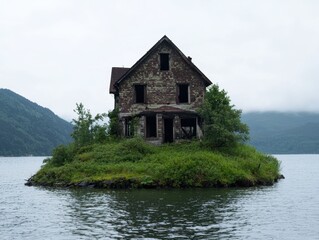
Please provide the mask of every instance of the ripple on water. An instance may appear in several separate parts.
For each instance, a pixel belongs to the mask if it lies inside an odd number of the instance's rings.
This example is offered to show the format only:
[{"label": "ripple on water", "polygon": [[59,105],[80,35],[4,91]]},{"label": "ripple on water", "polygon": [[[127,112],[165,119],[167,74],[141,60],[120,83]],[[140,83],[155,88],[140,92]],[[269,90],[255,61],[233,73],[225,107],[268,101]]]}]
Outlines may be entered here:
[{"label": "ripple on water", "polygon": [[280,156],[283,162],[283,173],[286,179],[270,187],[264,187],[244,189],[197,189],[175,190],[121,190],[117,191],[86,189],[48,189],[36,187],[24,187],[23,182],[40,167],[42,159],[32,158],[25,159],[17,158],[0,160],[0,225],[1,239],[130,239],[280,239],[318,239],[319,233],[317,228],[319,216],[319,190],[318,186],[319,166],[319,156]]}]

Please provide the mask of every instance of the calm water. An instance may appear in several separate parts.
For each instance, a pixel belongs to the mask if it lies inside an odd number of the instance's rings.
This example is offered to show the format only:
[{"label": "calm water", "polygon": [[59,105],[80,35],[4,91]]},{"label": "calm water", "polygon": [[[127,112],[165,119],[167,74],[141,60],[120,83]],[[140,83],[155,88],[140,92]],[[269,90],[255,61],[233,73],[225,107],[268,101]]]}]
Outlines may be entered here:
[{"label": "calm water", "polygon": [[114,191],[85,189],[79,190],[47,189],[39,187],[28,187],[24,186],[25,179],[29,178],[41,165],[43,158],[39,157],[19,158],[0,158],[0,239],[153,239],[319,239],[319,155],[280,155],[276,156],[282,161],[282,172],[286,178],[273,186],[245,189],[202,189],[180,190],[120,190]]}]

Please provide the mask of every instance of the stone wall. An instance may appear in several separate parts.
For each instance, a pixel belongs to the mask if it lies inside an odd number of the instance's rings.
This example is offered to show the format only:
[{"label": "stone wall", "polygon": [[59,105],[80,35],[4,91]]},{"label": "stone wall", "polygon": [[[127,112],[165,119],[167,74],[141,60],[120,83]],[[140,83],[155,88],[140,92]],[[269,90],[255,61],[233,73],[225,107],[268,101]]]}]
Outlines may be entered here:
[{"label": "stone wall", "polygon": [[[178,52],[165,42],[162,42],[154,52],[145,59],[143,63],[138,66],[130,75],[128,78],[122,81],[119,87],[119,107],[121,116],[128,116],[132,114],[137,114],[148,109],[156,108],[165,105],[176,107],[186,110],[196,110],[201,103],[202,103],[206,88],[204,82],[199,74],[191,68]],[[178,84],[189,84],[189,103],[179,104],[177,102],[177,88]],[[146,103],[135,104],[135,90],[133,86],[137,84],[146,84]],[[160,70],[160,53],[169,53],[169,59],[170,69],[166,71],[164,70]]]}]

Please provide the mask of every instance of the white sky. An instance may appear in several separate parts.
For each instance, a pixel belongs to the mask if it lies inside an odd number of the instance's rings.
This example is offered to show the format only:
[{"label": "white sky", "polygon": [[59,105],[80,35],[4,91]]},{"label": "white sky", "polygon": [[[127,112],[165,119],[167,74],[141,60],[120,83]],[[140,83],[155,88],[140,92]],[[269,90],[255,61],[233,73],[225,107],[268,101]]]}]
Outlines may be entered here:
[{"label": "white sky", "polygon": [[130,67],[152,47],[163,35],[167,35],[180,49],[186,55],[192,57],[195,65],[212,81],[227,91],[234,104],[245,112],[255,110],[304,111],[319,111],[319,1],[301,0],[266,0],[235,0],[231,1],[211,0],[138,1],[104,0],[0,0],[0,88],[7,88],[51,110],[63,118],[70,120],[75,117],[73,111],[76,103],[82,102],[93,114],[107,112],[113,108],[113,96],[108,93],[111,69],[114,66]]}]

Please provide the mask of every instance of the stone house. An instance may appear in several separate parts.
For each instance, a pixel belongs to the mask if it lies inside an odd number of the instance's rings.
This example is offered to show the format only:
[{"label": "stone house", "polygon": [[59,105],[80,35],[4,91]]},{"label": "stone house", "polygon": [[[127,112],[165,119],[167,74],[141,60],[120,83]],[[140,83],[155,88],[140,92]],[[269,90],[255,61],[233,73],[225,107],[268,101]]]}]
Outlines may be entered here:
[{"label": "stone house", "polygon": [[201,120],[196,111],[203,101],[206,88],[212,83],[192,62],[191,57],[186,57],[168,37],[164,36],[140,59],[130,68],[116,67],[112,68],[110,87],[109,92],[114,95],[115,103],[115,108],[119,108],[119,116],[123,135],[128,137],[134,134],[139,134],[148,141],[157,144],[176,141],[183,139],[200,138],[202,134],[201,127]]}]

